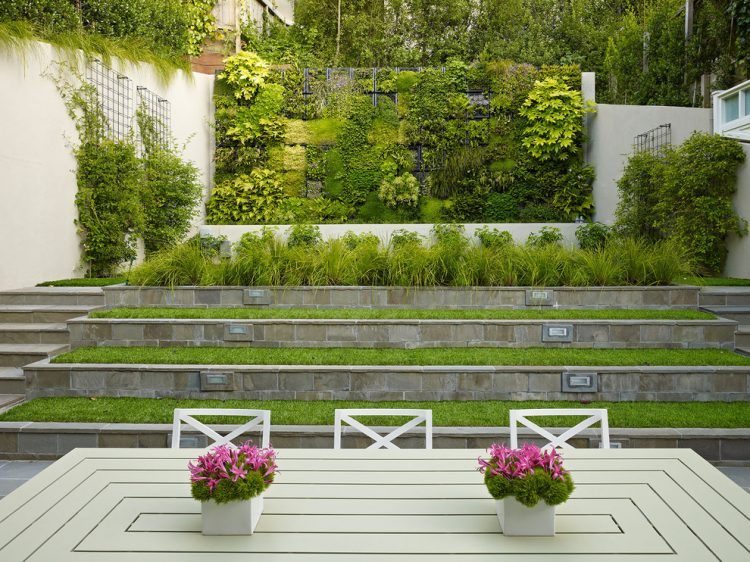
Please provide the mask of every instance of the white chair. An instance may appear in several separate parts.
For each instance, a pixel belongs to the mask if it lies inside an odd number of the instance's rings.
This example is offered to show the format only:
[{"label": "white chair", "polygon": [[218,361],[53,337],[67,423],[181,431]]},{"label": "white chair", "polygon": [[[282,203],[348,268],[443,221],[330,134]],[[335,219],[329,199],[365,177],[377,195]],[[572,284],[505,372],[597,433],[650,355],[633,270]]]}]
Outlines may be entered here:
[{"label": "white chair", "polygon": [[[606,409],[590,409],[565,408],[561,409],[538,409],[510,410],[510,448],[518,448],[518,441],[517,424],[519,423],[532,430],[549,441],[542,449],[557,448],[574,449],[567,441],[582,431],[598,422],[601,422],[601,448],[610,448],[609,437],[608,414]],[[528,418],[537,416],[587,416],[584,420],[557,437],[545,429],[532,422]]]},{"label": "white chair", "polygon": [[[270,440],[270,410],[228,409],[197,408],[199,409],[175,409],[173,419],[172,448],[180,448],[180,436],[183,423],[199,431],[214,441],[210,446],[227,444],[231,447],[236,447],[231,441],[237,437],[259,426],[262,432],[261,447],[268,448]],[[193,416],[218,416],[251,417],[250,421],[236,428],[229,433],[223,436],[198,420]]]},{"label": "white chair", "polygon": [[[375,441],[367,449],[379,449],[383,448],[398,449],[393,440],[424,422],[425,426],[425,449],[432,449],[432,411],[419,409],[335,409],[334,449],[341,449],[342,424],[345,423],[371,438]],[[353,418],[355,416],[410,416],[411,420],[383,436]]]}]

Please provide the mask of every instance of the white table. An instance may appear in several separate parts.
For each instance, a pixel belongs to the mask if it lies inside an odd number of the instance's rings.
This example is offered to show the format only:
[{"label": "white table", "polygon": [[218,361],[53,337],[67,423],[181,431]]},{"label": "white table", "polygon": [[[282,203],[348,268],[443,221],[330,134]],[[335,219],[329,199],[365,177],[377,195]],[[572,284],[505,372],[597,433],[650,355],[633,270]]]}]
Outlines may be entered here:
[{"label": "white table", "polygon": [[493,504],[475,467],[479,450],[385,451],[284,449],[279,454],[280,475],[266,495],[266,507],[255,535],[247,537],[205,537],[200,534],[199,504],[190,497],[186,463],[200,452],[189,449],[76,449],[0,502],[0,561],[9,562],[22,560],[63,561],[174,561],[239,560],[329,562],[387,560],[477,562],[511,560],[595,561],[716,560],[735,562],[750,560],[750,496],[690,449],[575,450],[564,455],[578,487],[569,501],[558,508],[557,536],[541,538],[506,537],[501,535]]}]

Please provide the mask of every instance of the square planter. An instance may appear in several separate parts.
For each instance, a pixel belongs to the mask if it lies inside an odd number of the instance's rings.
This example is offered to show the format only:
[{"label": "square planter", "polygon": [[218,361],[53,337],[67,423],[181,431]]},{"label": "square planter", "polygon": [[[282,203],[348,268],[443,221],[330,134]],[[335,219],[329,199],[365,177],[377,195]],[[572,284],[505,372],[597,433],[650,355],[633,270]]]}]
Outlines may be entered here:
[{"label": "square planter", "polygon": [[496,500],[496,511],[504,535],[512,536],[555,536],[555,506],[549,506],[542,500],[535,506],[530,508],[520,503],[513,497],[507,497],[501,500]]},{"label": "square planter", "polygon": [[236,501],[219,504],[212,500],[201,502],[202,535],[249,535],[253,534],[263,510],[263,496],[260,495],[245,501]]}]

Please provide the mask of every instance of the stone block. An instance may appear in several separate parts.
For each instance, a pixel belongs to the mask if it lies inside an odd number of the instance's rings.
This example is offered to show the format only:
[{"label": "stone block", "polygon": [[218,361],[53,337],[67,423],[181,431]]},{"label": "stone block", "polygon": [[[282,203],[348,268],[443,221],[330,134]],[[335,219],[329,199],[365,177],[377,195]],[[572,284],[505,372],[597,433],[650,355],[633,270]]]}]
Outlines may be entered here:
[{"label": "stone block", "polygon": [[107,389],[136,389],[140,387],[140,373],[136,371],[111,371],[113,372],[108,372],[105,381]]},{"label": "stone block", "polygon": [[199,289],[195,289],[195,305],[221,305],[221,289],[209,289],[201,288]]},{"label": "stone block", "polygon": [[357,337],[356,330],[356,326],[353,324],[349,325],[337,324],[332,324],[327,327],[326,334],[328,341],[356,341]]},{"label": "stone block", "polygon": [[670,294],[669,290],[657,289],[645,289],[640,292],[642,303],[643,305],[652,307],[656,306],[661,307],[667,307],[670,303]]},{"label": "stone block", "polygon": [[165,448],[170,446],[167,432],[162,432],[158,433],[154,432],[155,433],[139,433],[137,438],[138,440],[137,446],[140,448]]},{"label": "stone block", "polygon": [[279,388],[282,390],[292,390],[296,391],[305,390],[314,390],[313,377],[312,373],[279,373]]},{"label": "stone block", "polygon": [[18,452],[22,453],[37,454],[59,454],[58,443],[58,434],[54,433],[18,433]]},{"label": "stone block", "polygon": [[492,387],[494,391],[511,392],[521,392],[529,390],[529,373],[511,373],[503,372],[501,373],[492,373]]},{"label": "stone block", "polygon": [[203,324],[181,323],[174,323],[172,327],[172,339],[176,341],[197,342],[203,340]]},{"label": "stone block", "polygon": [[[203,341],[208,342],[217,343],[223,341],[225,325],[221,323],[217,323],[213,324],[203,324]],[[261,339],[260,335],[258,331],[259,326],[254,325],[254,335],[255,339]]]},{"label": "stone block", "polygon": [[635,373],[616,373],[604,372],[599,374],[599,384],[601,392],[631,392],[638,391],[640,387],[640,375]]},{"label": "stone block", "polygon": [[14,453],[18,452],[18,436],[19,434],[15,431],[2,431],[0,434],[0,453]]},{"label": "stone block", "polygon": [[52,388],[63,389],[67,389],[71,387],[71,372],[66,370],[41,370],[36,371],[34,379],[36,387],[48,389]]},{"label": "stone block", "polygon": [[641,373],[639,380],[639,392],[671,392],[677,390],[676,381],[676,375],[665,373]]},{"label": "stone block", "polygon": [[721,460],[725,461],[729,460],[750,461],[750,439],[746,438],[734,439],[723,438],[721,441]]},{"label": "stone block", "polygon": [[529,385],[528,390],[531,392],[561,392],[561,379],[559,373],[529,373]]},{"label": "stone block", "polygon": [[112,334],[111,339],[116,340],[120,340],[139,341],[144,339],[144,328],[143,324],[135,323],[116,323],[111,325]]},{"label": "stone block", "polygon": [[163,371],[142,371],[140,374],[140,387],[145,389],[160,390],[173,390],[175,387],[175,375],[173,372]]},{"label": "stone block", "polygon": [[173,375],[174,377],[174,386],[175,390],[187,390],[196,391],[200,389],[200,375],[198,371],[175,371]]},{"label": "stone block", "polygon": [[98,447],[103,448],[136,448],[138,445],[139,437],[137,433],[117,433],[109,432],[105,430],[98,434]]},{"label": "stone block", "polygon": [[237,391],[242,389],[242,382],[241,375],[232,371],[218,371],[208,370],[200,373],[200,391],[205,392],[230,391]]},{"label": "stone block", "polygon": [[303,304],[307,305],[330,306],[331,302],[331,291],[327,289],[311,288],[306,288],[303,297]]},{"label": "stone block", "polygon": [[264,340],[269,342],[280,341],[295,341],[294,324],[290,323],[284,323],[282,324],[264,324]]},{"label": "stone block", "polygon": [[252,287],[241,290],[241,304],[248,306],[266,306],[272,304],[272,297],[270,289]]},{"label": "stone block", "polygon": [[352,373],[351,374],[351,391],[383,391],[387,390],[386,379],[385,373]]},{"label": "stone block", "polygon": [[748,375],[737,373],[728,373],[718,372],[711,375],[710,379],[711,385],[711,390],[714,392],[729,392],[748,393]]},{"label": "stone block", "polygon": [[518,325],[514,326],[514,342],[520,344],[534,344],[541,343],[541,338],[542,328],[541,324],[528,324],[524,325]]},{"label": "stone block", "polygon": [[484,336],[486,341],[503,342],[511,342],[515,340],[515,333],[513,325],[487,323],[484,328]]},{"label": "stone block", "polygon": [[728,342],[734,342],[734,336],[736,328],[734,325],[724,325],[720,326],[716,325],[708,325],[703,327],[703,336],[705,342],[717,342],[721,343]]},{"label": "stone block", "polygon": [[526,306],[552,306],[555,302],[555,291],[551,289],[544,289],[541,288],[537,289],[530,289],[525,291],[525,302]]},{"label": "stone block", "polygon": [[356,326],[357,340],[359,342],[383,342],[388,341],[388,330],[386,325],[374,324],[360,324]]},{"label": "stone block", "polygon": [[422,385],[422,379],[420,373],[386,373],[386,388],[390,391],[420,390]]},{"label": "stone block", "polygon": [[360,289],[337,289],[335,290],[331,290],[330,299],[330,305],[345,308],[357,307],[360,303]]},{"label": "stone block", "polygon": [[610,341],[617,342],[623,342],[632,343],[640,341],[640,326],[636,325],[616,325],[614,324],[610,326],[609,334],[610,332]]},{"label": "stone block", "polygon": [[685,288],[681,289],[670,289],[670,301],[672,305],[688,305],[697,307],[699,299],[698,300],[699,289],[688,289]]},{"label": "stone block", "polygon": [[243,387],[245,391],[254,390],[275,390],[279,389],[279,383],[278,374],[274,372],[252,372],[243,374]]},{"label": "stone block", "polygon": [[460,343],[467,342],[465,343],[480,342],[484,340],[484,325],[480,323],[476,323],[472,324],[468,323],[461,323],[454,326],[453,335],[453,341]]},{"label": "stone block", "polygon": [[720,439],[679,439],[677,445],[678,448],[688,448],[693,450],[706,460],[713,461],[721,460],[720,445]]},{"label": "stone block", "polygon": [[64,454],[76,448],[96,448],[98,445],[98,433],[60,433],[58,440],[58,454]]},{"label": "stone block", "polygon": [[703,326],[695,325],[674,325],[672,331],[672,342],[677,343],[686,344],[699,342],[703,342]]},{"label": "stone block", "polygon": [[451,324],[422,324],[420,332],[422,341],[427,342],[450,342],[454,340],[453,327]]},{"label": "stone block", "polygon": [[296,326],[295,337],[298,342],[320,342],[329,341],[327,330],[330,326],[326,324],[319,324],[297,324]]},{"label": "stone block", "polygon": [[631,437],[629,440],[629,447],[634,448],[677,448],[678,444],[678,439],[675,437]]},{"label": "stone block", "polygon": [[167,323],[149,323],[144,326],[143,331],[143,338],[149,340],[168,340],[172,338],[172,326]]},{"label": "stone block", "polygon": [[576,341],[581,342],[596,342],[601,343],[610,341],[609,330],[609,325],[605,324],[578,324],[576,331]]},{"label": "stone block", "polygon": [[387,327],[388,331],[388,341],[393,342],[404,342],[417,344],[420,340],[420,326],[416,324],[392,324]]},{"label": "stone block", "polygon": [[640,325],[640,342],[667,342],[671,340],[671,334],[672,328],[670,325],[648,324]]},{"label": "stone block", "polygon": [[107,378],[110,372],[104,371],[71,371],[71,388],[76,389],[96,390],[103,391],[107,386]]},{"label": "stone block", "polygon": [[345,390],[349,390],[351,387],[350,377],[349,373],[343,372],[336,372],[322,373],[318,372],[313,374],[313,386],[315,390],[322,391]]},{"label": "stone block", "polygon": [[482,372],[478,373],[460,373],[458,377],[458,391],[487,391],[492,390],[493,384],[492,373],[488,372]]},{"label": "stone block", "polygon": [[220,304],[223,306],[232,306],[230,307],[241,306],[243,303],[243,289],[225,289],[227,288],[221,290],[220,295]]},{"label": "stone block", "polygon": [[422,391],[436,391],[449,392],[456,391],[458,387],[458,381],[459,375],[456,373],[422,373]]}]

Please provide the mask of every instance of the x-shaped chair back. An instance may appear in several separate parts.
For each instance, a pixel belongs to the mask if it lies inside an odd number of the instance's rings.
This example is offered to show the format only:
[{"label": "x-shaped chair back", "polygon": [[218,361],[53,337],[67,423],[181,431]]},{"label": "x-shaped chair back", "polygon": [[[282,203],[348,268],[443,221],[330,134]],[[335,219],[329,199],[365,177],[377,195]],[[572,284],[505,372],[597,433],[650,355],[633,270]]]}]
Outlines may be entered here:
[{"label": "x-shaped chair back", "polygon": [[[214,441],[211,445],[227,445],[235,447],[231,440],[261,425],[262,436],[261,447],[268,448],[270,440],[270,410],[230,409],[220,409],[200,408],[198,409],[174,409],[172,440],[172,448],[180,448],[180,436],[183,423],[199,431]],[[245,417],[251,418],[248,422],[236,428],[229,433],[223,436],[205,424],[197,420],[194,416],[222,416]]]},{"label": "x-shaped chair back", "polygon": [[[373,439],[373,443],[367,449],[398,449],[393,440],[424,422],[425,426],[425,449],[432,449],[432,411],[419,409],[374,409],[335,409],[334,449],[341,449],[342,424],[345,423]],[[354,418],[356,416],[411,416],[411,420],[384,436],[379,434]]]},{"label": "x-shaped chair back", "polygon": [[[538,409],[510,410],[510,448],[518,448],[517,424],[521,424],[548,440],[549,442],[543,449],[557,448],[574,449],[567,441],[582,431],[598,422],[601,422],[601,448],[610,448],[609,437],[608,414],[606,409],[582,409],[574,408],[564,409]],[[586,419],[557,436],[534,423],[527,418],[536,416],[586,416]]]}]

